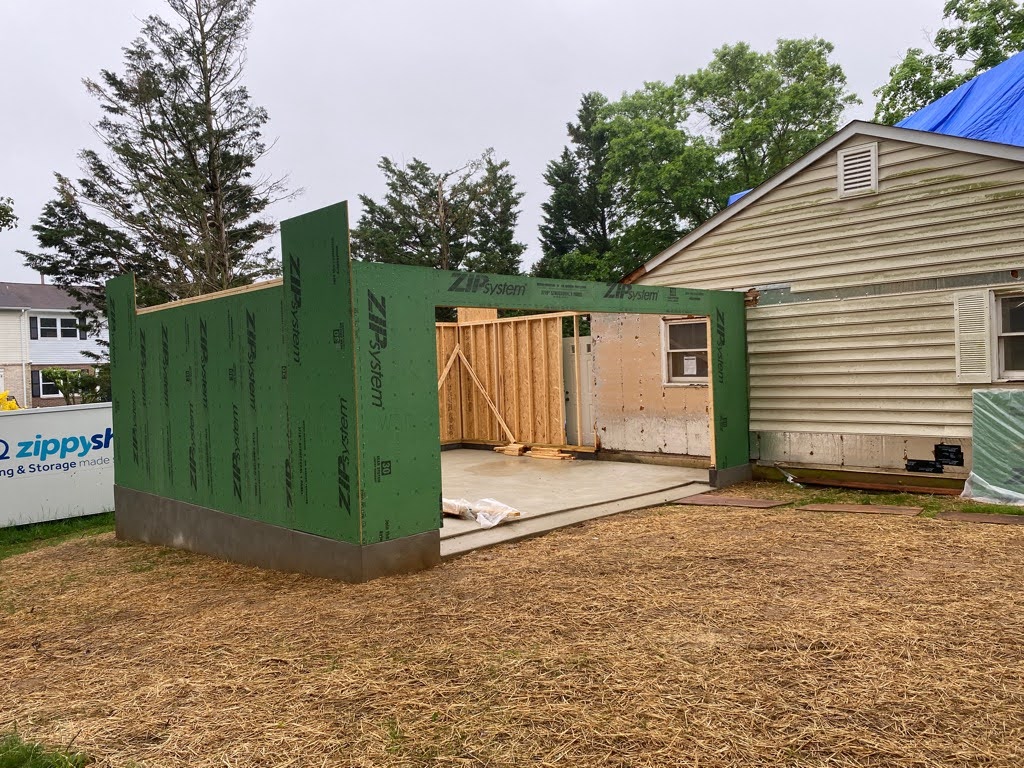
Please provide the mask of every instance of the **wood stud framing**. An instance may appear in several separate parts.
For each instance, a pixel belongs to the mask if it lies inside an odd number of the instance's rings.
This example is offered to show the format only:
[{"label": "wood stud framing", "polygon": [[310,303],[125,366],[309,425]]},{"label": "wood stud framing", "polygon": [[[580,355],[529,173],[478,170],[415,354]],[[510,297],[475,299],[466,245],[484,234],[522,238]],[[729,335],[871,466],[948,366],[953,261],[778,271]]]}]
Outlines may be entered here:
[{"label": "wood stud framing", "polygon": [[[458,323],[440,323],[436,324],[440,437],[442,443],[476,442],[501,444],[506,442],[560,446],[566,444],[564,372],[562,362],[562,323],[564,318],[573,317],[574,339],[578,345],[579,315],[570,311],[501,319],[474,319]],[[579,364],[577,360],[575,375],[579,392]],[[581,431],[571,437],[581,443]]]}]

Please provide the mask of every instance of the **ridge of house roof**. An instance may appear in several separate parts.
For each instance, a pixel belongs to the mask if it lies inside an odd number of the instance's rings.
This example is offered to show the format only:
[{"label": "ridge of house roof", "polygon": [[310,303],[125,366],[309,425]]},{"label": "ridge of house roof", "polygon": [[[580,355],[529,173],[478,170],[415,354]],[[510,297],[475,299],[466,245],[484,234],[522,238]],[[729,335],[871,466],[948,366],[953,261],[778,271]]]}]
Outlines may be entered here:
[{"label": "ridge of house roof", "polygon": [[59,310],[73,310],[79,306],[79,302],[58,286],[42,284],[26,283],[0,282],[0,309]]},{"label": "ridge of house roof", "polygon": [[802,157],[771,177],[679,239],[620,281],[624,283],[632,283],[644,276],[683,250],[693,242],[707,234],[825,155],[833,151],[840,145],[854,136],[901,141],[1010,160],[1024,163],[1024,147],[907,128],[883,125],[864,121],[852,121]]}]

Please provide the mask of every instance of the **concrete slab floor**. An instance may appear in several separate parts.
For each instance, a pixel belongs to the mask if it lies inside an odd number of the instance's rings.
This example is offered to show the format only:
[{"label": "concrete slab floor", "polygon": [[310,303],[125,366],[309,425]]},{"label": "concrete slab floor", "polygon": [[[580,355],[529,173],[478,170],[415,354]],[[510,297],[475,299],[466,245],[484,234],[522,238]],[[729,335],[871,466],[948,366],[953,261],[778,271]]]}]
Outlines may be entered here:
[{"label": "concrete slab floor", "polygon": [[462,449],[442,452],[442,491],[445,498],[475,500],[491,497],[520,511],[522,518],[504,521],[493,529],[482,529],[476,522],[446,517],[441,532],[442,557],[447,557],[480,547],[513,540],[596,517],[665,502],[709,490],[707,470],[667,466],[592,460],[560,461],[506,456],[489,451]]}]

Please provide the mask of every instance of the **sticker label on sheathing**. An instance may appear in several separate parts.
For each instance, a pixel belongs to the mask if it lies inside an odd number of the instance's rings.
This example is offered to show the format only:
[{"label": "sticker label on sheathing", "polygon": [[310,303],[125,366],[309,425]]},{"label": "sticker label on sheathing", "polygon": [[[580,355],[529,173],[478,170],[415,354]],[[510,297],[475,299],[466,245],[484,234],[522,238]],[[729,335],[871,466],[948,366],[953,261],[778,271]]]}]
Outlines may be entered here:
[{"label": "sticker label on sheathing", "polygon": [[390,476],[392,472],[392,461],[388,459],[383,459],[378,455],[373,457],[373,469],[374,481],[379,483],[383,477]]}]

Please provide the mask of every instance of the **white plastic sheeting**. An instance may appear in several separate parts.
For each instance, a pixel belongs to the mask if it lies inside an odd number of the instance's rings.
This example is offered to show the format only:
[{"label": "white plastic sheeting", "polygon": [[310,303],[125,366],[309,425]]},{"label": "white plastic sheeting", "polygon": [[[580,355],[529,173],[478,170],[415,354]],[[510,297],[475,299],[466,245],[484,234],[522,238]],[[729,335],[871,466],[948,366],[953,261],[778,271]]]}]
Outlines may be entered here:
[{"label": "white plastic sheeting", "polygon": [[972,469],[961,496],[979,501],[1024,506],[1024,389],[993,389],[973,391],[973,433],[972,440],[973,456]]}]

